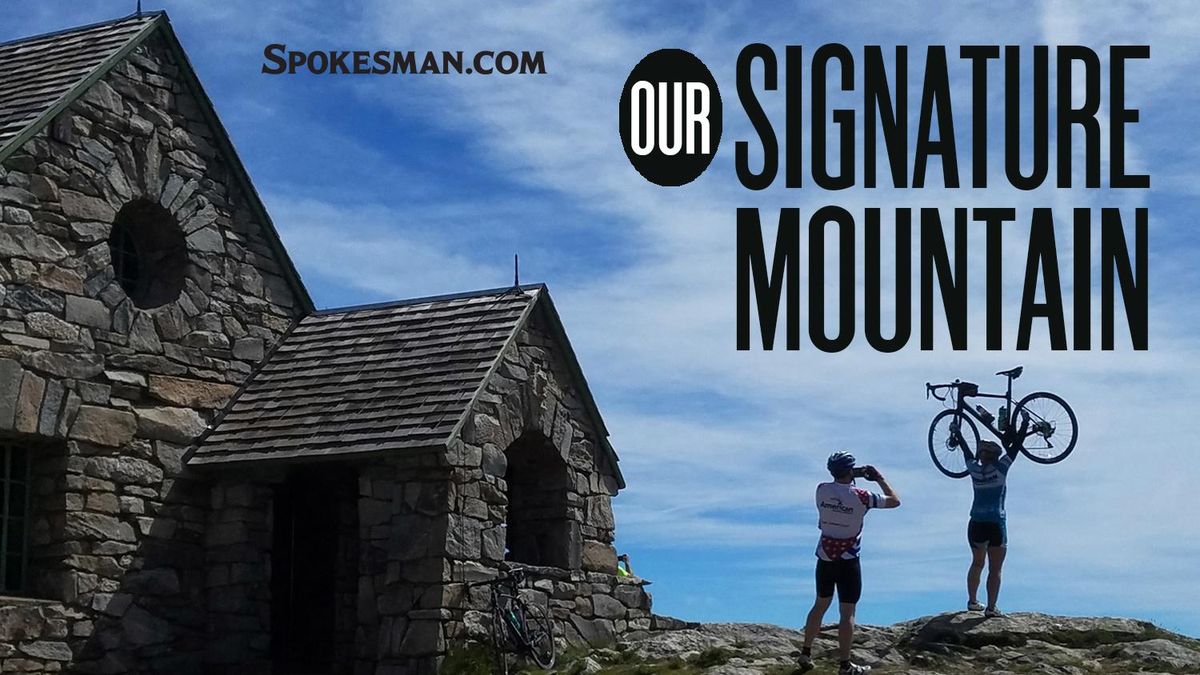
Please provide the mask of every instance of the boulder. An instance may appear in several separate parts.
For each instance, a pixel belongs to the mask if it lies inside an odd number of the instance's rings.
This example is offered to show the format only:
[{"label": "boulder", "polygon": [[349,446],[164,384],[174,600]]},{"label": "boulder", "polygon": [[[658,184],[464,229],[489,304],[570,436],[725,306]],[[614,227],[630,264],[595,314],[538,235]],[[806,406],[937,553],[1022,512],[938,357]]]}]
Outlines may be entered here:
[{"label": "boulder", "polygon": [[1130,619],[1114,618],[1070,618],[1034,613],[1015,613],[997,618],[987,619],[980,614],[967,612],[957,612],[919,619],[906,624],[912,627],[913,633],[909,641],[912,646],[919,649],[931,644],[962,645],[977,648],[986,645],[994,645],[1002,647],[1021,646],[1032,640],[1069,647],[1085,644],[1106,644],[1146,639],[1150,624]]},{"label": "boulder", "polygon": [[593,612],[597,617],[609,619],[617,619],[624,618],[626,614],[626,608],[624,604],[609,595],[599,594],[595,594],[592,598]]},{"label": "boulder", "polygon": [[[21,284],[17,285],[8,285],[5,300],[6,305],[26,312],[39,311],[44,311],[57,314],[63,312],[64,302],[62,294],[36,286]],[[45,282],[44,276],[39,281]]]},{"label": "boulder", "polygon": [[132,440],[137,428],[137,423],[134,415],[126,411],[100,406],[84,404],[80,406],[68,434],[69,438],[109,447],[118,447]]},{"label": "boulder", "polygon": [[73,657],[72,652],[67,643],[59,641],[37,641],[35,642],[21,644],[19,648],[21,653],[34,658],[52,661],[70,661]]},{"label": "boulder", "polygon": [[65,216],[71,219],[90,221],[112,222],[115,217],[116,213],[112,206],[103,199],[93,197],[71,190],[61,190],[60,202]]},{"label": "boulder", "polygon": [[582,565],[585,570],[604,573],[615,574],[617,565],[616,554],[615,550],[611,545],[592,540],[584,540],[582,550]]},{"label": "boulder", "polygon": [[79,328],[51,314],[44,312],[34,312],[27,315],[25,319],[29,334],[40,337],[67,342],[79,340]]},{"label": "boulder", "polygon": [[86,512],[69,514],[66,520],[65,534],[69,538],[73,538],[104,541],[113,541],[134,543],[136,539],[133,527],[129,524],[121,521],[116,516]]},{"label": "boulder", "polygon": [[614,597],[627,607],[638,609],[646,609],[650,606],[647,595],[641,586],[636,584],[618,584],[614,592]]},{"label": "boulder", "polygon": [[123,455],[121,456],[97,456],[88,458],[85,465],[85,471],[87,475],[106,480],[110,480],[121,485],[156,485],[161,482],[164,476],[162,469],[153,463],[143,459]]},{"label": "boulder", "polygon": [[65,317],[68,322],[105,330],[111,328],[112,318],[111,311],[104,303],[96,299],[72,295],[67,295],[65,302]]},{"label": "boulder", "polygon": [[24,372],[19,362],[15,360],[0,358],[0,429],[8,429],[12,427],[20,393]]},{"label": "boulder", "polygon": [[45,380],[27,371],[22,378],[20,388],[15,407],[14,428],[18,431],[25,433],[36,433],[38,425],[40,410],[45,390]]},{"label": "boulder", "polygon": [[234,357],[240,359],[255,362],[261,361],[265,354],[264,341],[260,338],[255,338],[247,337],[236,340],[233,345],[232,352]]},{"label": "boulder", "polygon": [[1179,672],[1200,672],[1200,651],[1182,645],[1164,638],[1155,638],[1149,640],[1127,644],[1120,649],[1120,656],[1144,667],[1159,670],[1173,670]]},{"label": "boulder", "polygon": [[40,262],[57,262],[67,256],[67,251],[58,240],[35,232],[27,225],[0,224],[0,259],[5,259],[17,257]]},{"label": "boulder", "polygon": [[11,644],[41,635],[45,625],[45,618],[34,608],[26,606],[12,606],[0,601],[0,643]]},{"label": "boulder", "polygon": [[204,227],[187,236],[187,244],[189,249],[204,253],[220,253],[224,252],[224,241],[219,231],[214,227]]},{"label": "boulder", "polygon": [[93,354],[76,354],[45,351],[40,351],[30,356],[27,363],[30,368],[52,374],[59,377],[77,379],[88,379],[103,371],[103,357]]},{"label": "boulder", "polygon": [[153,408],[139,408],[135,410],[139,435],[145,438],[181,444],[191,444],[206,429],[206,422],[195,410],[173,407],[155,407]]},{"label": "boulder", "polygon": [[194,408],[215,409],[223,407],[238,389],[234,385],[195,379],[151,374],[149,378],[149,390],[151,395],[165,402],[182,407]]},{"label": "boulder", "polygon": [[616,633],[612,622],[604,619],[586,619],[574,614],[569,614],[569,622],[583,641],[593,648],[609,646],[616,640]]}]

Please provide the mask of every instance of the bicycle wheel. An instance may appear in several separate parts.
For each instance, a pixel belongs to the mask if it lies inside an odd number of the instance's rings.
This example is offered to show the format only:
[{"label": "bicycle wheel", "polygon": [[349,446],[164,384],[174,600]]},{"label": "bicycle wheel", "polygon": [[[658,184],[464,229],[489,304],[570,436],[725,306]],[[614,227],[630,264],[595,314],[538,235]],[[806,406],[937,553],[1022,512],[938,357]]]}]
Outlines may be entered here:
[{"label": "bicycle wheel", "polygon": [[542,669],[549,670],[555,665],[556,649],[552,621],[544,608],[540,604],[530,603],[519,601],[524,611],[525,638],[529,653],[533,661]]},{"label": "bicycle wheel", "polygon": [[970,418],[953,410],[944,410],[934,417],[929,429],[928,446],[931,457],[936,467],[945,475],[952,478],[962,478],[969,475],[960,443],[965,443],[972,456],[976,454],[980,438],[976,425]]},{"label": "bicycle wheel", "polygon": [[1010,424],[1019,426],[1022,414],[1028,414],[1030,421],[1028,434],[1022,448],[1022,452],[1033,461],[1044,464],[1052,464],[1062,460],[1074,450],[1078,437],[1077,419],[1074,412],[1062,398],[1050,392],[1034,392],[1021,399],[1014,409]]},{"label": "bicycle wheel", "polygon": [[498,672],[502,675],[508,675],[510,663],[510,654],[514,652],[517,645],[510,622],[510,613],[514,611],[515,600],[507,596],[501,596],[496,599],[493,607],[491,625],[491,645]]}]

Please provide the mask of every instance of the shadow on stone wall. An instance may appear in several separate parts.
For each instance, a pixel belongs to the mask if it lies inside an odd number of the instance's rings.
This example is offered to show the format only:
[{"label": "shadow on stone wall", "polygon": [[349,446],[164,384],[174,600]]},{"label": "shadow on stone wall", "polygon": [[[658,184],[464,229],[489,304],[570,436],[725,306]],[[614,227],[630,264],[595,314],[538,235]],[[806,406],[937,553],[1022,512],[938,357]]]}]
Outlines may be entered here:
[{"label": "shadow on stone wall", "polygon": [[93,631],[77,650],[73,670],[81,673],[110,674],[141,671],[187,674],[204,672],[204,649],[206,641],[204,515],[209,497],[208,484],[186,470],[164,491],[161,506],[150,508],[157,512],[139,518],[138,544],[120,545],[132,534],[121,531],[119,523],[115,538],[95,543],[94,551],[112,550],[121,557],[128,556],[132,569],[120,577],[118,588],[93,593],[90,606],[95,612]]}]

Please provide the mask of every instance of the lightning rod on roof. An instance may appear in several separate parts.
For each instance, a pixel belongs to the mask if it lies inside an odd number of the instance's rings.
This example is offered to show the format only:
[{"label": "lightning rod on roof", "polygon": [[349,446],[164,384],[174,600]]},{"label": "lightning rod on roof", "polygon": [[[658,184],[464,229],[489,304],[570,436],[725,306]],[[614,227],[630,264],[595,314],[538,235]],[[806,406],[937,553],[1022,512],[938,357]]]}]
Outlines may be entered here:
[{"label": "lightning rod on roof", "polygon": [[519,254],[514,253],[514,288],[520,288],[519,273]]}]

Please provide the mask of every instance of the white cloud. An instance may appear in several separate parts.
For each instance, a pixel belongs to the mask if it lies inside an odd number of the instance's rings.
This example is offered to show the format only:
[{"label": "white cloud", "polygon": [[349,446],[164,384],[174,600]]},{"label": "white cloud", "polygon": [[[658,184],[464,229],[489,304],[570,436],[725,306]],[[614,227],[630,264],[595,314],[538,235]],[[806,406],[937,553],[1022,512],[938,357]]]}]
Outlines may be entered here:
[{"label": "white cloud", "polygon": [[481,279],[492,280],[493,287],[503,285],[504,273],[501,269],[478,262],[469,255],[451,252],[451,248],[438,241],[436,232],[427,232],[419,236],[398,235],[395,228],[403,215],[386,208],[368,205],[346,208],[311,199],[280,199],[274,199],[273,219],[287,223],[285,243],[291,255],[300,262],[305,277],[315,276],[327,283],[354,287],[380,298],[416,297],[444,293],[448,289],[474,289]]},{"label": "white cloud", "polygon": [[[809,492],[827,451],[845,444],[888,469],[906,500],[901,512],[877,515],[869,528],[869,555],[889,563],[891,587],[902,593],[944,593],[961,586],[963,526],[970,488],[934,473],[924,447],[926,423],[939,408],[922,399],[922,383],[928,379],[977,378],[986,388],[1000,385],[990,371],[1023,362],[1029,372],[1018,388],[1053,388],[1074,403],[1083,429],[1078,453],[1061,466],[1043,467],[1024,461],[1014,471],[1010,502],[1014,541],[1009,585],[1017,603],[1035,604],[1051,587],[1071,590],[1054,600],[1061,612],[1099,604],[1114,611],[1193,605],[1199,598],[1172,587],[1170,575],[1141,575],[1133,584],[1148,598],[1144,604],[1115,602],[1106,585],[1150,564],[1176,571],[1200,550],[1185,542],[1167,562],[1140,546],[1147,539],[1195,540],[1196,524],[1171,512],[1149,519],[1138,509],[1147,486],[1130,485],[1130,467],[1171,465],[1181,476],[1155,474],[1155,494],[1178,494],[1197,476],[1190,461],[1195,444],[1178,431],[1188,419],[1195,368],[1194,315],[1177,316],[1166,289],[1154,291],[1153,350],[1147,353],[949,352],[877,354],[860,345],[845,354],[734,352],[732,208],[743,204],[811,206],[834,201],[855,210],[867,204],[1025,205],[1055,207],[1061,215],[1074,205],[1137,205],[1143,196],[1047,190],[1023,195],[1012,190],[832,195],[770,191],[764,196],[742,194],[721,162],[694,185],[674,192],[647,185],[628,167],[615,135],[615,93],[639,55],[670,43],[693,47],[725,73],[746,38],[701,30],[691,34],[629,30],[596,4],[544,3],[528,9],[538,22],[452,3],[410,13],[379,2],[369,36],[390,43],[471,48],[483,44],[546,49],[550,77],[482,81],[465,77],[424,87],[417,102],[406,86],[378,96],[385,105],[421,107],[430,118],[468,137],[499,172],[633,222],[631,264],[617,275],[596,274],[594,282],[554,286],[562,313],[609,420],[630,487],[617,503],[621,541],[631,547],[739,546],[751,556],[772,549],[808,550],[813,534]],[[469,254],[447,264],[421,241],[408,251],[410,227],[389,244],[394,255],[452,270],[463,282],[447,288],[474,287]],[[1013,345],[1024,243],[1015,233],[1009,241],[1007,344]],[[727,84],[727,142],[747,135],[737,119],[732,87]],[[923,20],[912,32],[931,41],[955,35],[963,22],[944,25],[940,34]],[[370,271],[359,279],[357,271],[343,282],[382,291]],[[1033,42],[1037,35],[1005,23],[1000,32]],[[897,15],[875,7],[862,21],[884,23]],[[924,574],[932,560],[947,563],[946,574]],[[785,39],[802,41],[808,34],[801,28]],[[792,522],[779,522],[779,512],[795,512]],[[799,570],[793,578],[805,589],[808,578]],[[724,28],[726,16],[704,18]],[[394,285],[401,296],[409,279]],[[716,400],[707,411],[698,399]],[[721,411],[722,400],[738,412]]]},{"label": "white cloud", "polygon": [[[524,227],[531,214],[551,220],[556,206],[568,204],[630,225],[606,240],[626,248],[616,272],[596,264],[566,284],[547,278],[608,422],[630,486],[617,503],[620,544],[631,549],[670,551],[700,546],[737,551],[771,568],[744,584],[807,594],[814,532],[810,493],[828,451],[845,446],[885,469],[905,500],[899,512],[873,514],[867,529],[869,565],[887,576],[888,589],[930,612],[929,597],[956,597],[965,564],[963,539],[970,487],[935,473],[924,446],[927,423],[939,407],[922,399],[925,380],[973,377],[988,389],[1001,384],[991,372],[1023,362],[1027,369],[1018,391],[1047,388],[1061,392],[1075,407],[1083,427],[1077,453],[1061,465],[1042,468],[1022,459],[1013,471],[1009,505],[1013,544],[1006,583],[1010,606],[1073,612],[1177,613],[1200,602],[1200,590],[1179,584],[1200,554],[1200,527],[1186,512],[1198,477],[1190,428],[1197,371],[1195,240],[1179,233],[1192,225],[1181,206],[1153,204],[1150,352],[984,352],[974,331],[972,352],[875,354],[860,344],[843,354],[733,351],[733,208],[759,204],[768,219],[779,206],[845,205],[857,214],[865,205],[993,205],[1054,206],[1061,216],[1074,205],[1143,205],[1145,194],[1044,190],[1025,195],[1014,190],[822,193],[810,190],[750,194],[736,185],[728,159],[734,139],[749,137],[732,85],[732,64],[741,45],[760,40],[776,45],[827,42],[930,43],[1151,42],[1153,66],[1136,85],[1144,120],[1134,148],[1168,196],[1195,197],[1186,176],[1169,173],[1161,128],[1152,121],[1189,82],[1197,64],[1195,14],[1187,5],[1160,3],[1116,8],[1046,2],[1038,24],[1009,7],[977,2],[937,21],[917,8],[862,2],[837,17],[820,16],[811,6],[773,13],[756,5],[698,12],[683,22],[621,20],[618,9],[597,2],[541,2],[514,9],[460,2],[407,6],[376,0],[331,23],[329,36],[307,32],[330,12],[315,4],[273,6],[239,29],[209,3],[184,6],[195,20],[252,41],[280,33],[300,36],[316,48],[333,43],[378,48],[447,49],[505,48],[545,50],[549,74],[543,77],[453,77],[353,85],[353,104],[413,115],[453,136],[496,175],[546,195],[547,205],[439,189],[456,181],[454,165],[423,174],[411,171],[412,158],[379,151],[341,131],[325,145],[279,149],[319,168],[358,165],[381,181],[368,183],[272,178],[268,204],[305,278],[371,300],[503,285],[509,278],[507,255],[495,255],[495,229]],[[690,47],[712,66],[724,88],[727,126],[721,156],[704,178],[673,192],[647,184],[629,166],[616,137],[616,93],[640,55],[664,46]],[[1025,245],[1017,225],[1006,248],[1006,343],[1012,346]],[[306,137],[321,138],[329,123],[289,109],[272,120],[304,119]],[[543,224],[539,255],[554,257],[566,244]],[[1195,142],[1171,134],[1172,150],[1192,157]],[[972,326],[981,326],[979,296],[973,289]],[[391,179],[402,187],[392,194],[373,194]],[[982,257],[973,250],[972,276],[981,279]],[[693,556],[665,572],[706,564]],[[658,595],[667,606],[692,605]],[[780,120],[778,96],[770,112]]]}]

